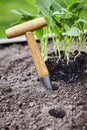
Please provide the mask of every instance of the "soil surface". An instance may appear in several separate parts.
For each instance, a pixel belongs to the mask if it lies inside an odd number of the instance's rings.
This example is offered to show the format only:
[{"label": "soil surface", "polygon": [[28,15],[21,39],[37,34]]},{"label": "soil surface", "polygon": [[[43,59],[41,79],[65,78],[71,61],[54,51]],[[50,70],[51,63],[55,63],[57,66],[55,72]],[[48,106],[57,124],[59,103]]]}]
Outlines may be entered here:
[{"label": "soil surface", "polygon": [[[79,77],[79,79],[72,83],[56,82],[53,81],[52,83],[55,89],[56,90],[50,91],[45,89],[42,85],[36,71],[31,55],[28,48],[27,44],[11,44],[13,45],[5,46],[0,46],[0,130],[87,130],[87,74],[85,74]],[[85,48],[86,50],[87,48],[87,44]]]}]

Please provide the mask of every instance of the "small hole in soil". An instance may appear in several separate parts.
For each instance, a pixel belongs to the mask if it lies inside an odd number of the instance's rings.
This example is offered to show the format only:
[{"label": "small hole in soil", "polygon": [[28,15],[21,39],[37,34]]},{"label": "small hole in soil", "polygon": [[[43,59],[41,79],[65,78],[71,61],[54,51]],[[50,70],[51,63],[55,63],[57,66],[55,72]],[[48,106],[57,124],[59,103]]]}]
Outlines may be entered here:
[{"label": "small hole in soil", "polygon": [[66,113],[64,110],[52,109],[50,111],[49,109],[49,114],[54,117],[59,118],[65,118],[63,117],[67,114]]}]

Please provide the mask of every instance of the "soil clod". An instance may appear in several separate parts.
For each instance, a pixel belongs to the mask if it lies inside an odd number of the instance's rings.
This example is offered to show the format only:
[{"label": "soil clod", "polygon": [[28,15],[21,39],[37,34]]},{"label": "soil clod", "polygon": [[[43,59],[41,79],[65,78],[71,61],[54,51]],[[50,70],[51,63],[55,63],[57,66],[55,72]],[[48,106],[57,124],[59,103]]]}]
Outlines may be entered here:
[{"label": "soil clod", "polygon": [[52,109],[50,111],[49,109],[49,114],[54,117],[59,118],[65,118],[63,117],[67,114],[66,113],[64,110]]}]

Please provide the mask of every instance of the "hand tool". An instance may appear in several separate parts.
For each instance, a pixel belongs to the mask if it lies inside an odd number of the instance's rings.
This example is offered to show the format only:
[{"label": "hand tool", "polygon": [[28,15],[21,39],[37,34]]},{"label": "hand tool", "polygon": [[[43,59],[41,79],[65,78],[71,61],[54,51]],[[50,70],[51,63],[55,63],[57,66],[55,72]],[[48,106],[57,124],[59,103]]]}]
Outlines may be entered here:
[{"label": "hand tool", "polygon": [[52,87],[51,81],[50,83],[49,73],[47,68],[42,57],[39,49],[33,34],[31,31],[34,31],[43,27],[47,25],[47,23],[44,17],[42,17],[32,20],[29,21],[18,25],[17,25],[6,30],[6,34],[8,38],[10,38],[18,36],[25,34],[25,36],[27,40],[32,56],[35,64],[35,66],[37,70],[37,71],[42,83],[43,83],[44,87],[45,87],[49,90],[50,90],[54,89]]}]

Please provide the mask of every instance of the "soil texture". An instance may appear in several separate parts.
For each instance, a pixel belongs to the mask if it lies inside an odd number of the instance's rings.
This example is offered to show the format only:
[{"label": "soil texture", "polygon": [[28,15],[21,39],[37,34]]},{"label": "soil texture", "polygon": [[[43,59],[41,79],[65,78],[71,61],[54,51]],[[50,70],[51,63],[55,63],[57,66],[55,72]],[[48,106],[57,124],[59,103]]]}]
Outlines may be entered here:
[{"label": "soil texture", "polygon": [[69,54],[69,60],[68,64],[66,59],[64,59],[65,55],[64,51],[60,51],[61,57],[60,59],[56,58],[55,54],[54,52],[50,54],[49,53],[49,57],[47,61],[46,60],[46,64],[48,68],[50,75],[51,80],[54,81],[61,81],[68,82],[72,82],[76,80],[82,75],[84,74],[87,68],[87,53],[82,51],[81,52],[77,58],[76,56],[78,55],[78,51],[76,49],[72,55],[71,51]]},{"label": "soil texture", "polygon": [[[28,48],[27,44],[11,44],[13,45],[5,46],[0,46],[0,130],[87,130],[87,75],[86,73],[80,76],[75,82],[71,83],[66,83],[61,81],[55,82],[57,81],[52,81],[52,85],[54,86],[54,90],[52,91],[46,90],[41,83],[39,79],[33,62],[32,57]],[[86,44],[85,50],[87,49],[87,45]]]}]

